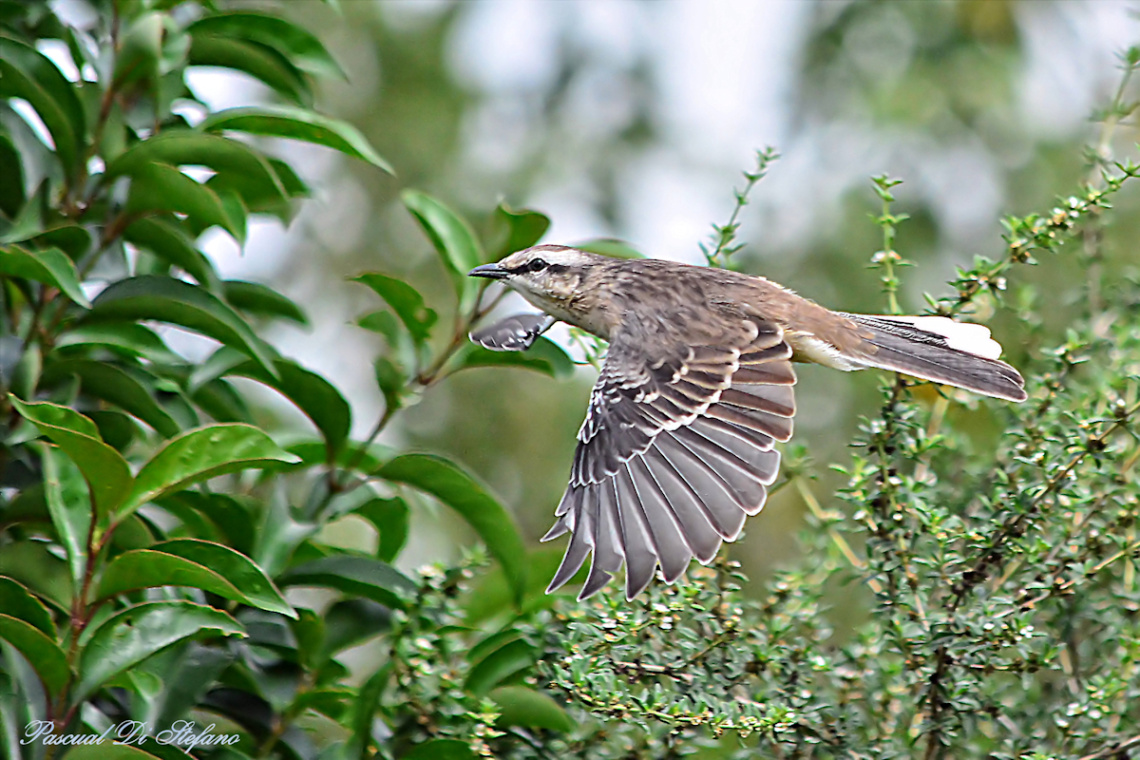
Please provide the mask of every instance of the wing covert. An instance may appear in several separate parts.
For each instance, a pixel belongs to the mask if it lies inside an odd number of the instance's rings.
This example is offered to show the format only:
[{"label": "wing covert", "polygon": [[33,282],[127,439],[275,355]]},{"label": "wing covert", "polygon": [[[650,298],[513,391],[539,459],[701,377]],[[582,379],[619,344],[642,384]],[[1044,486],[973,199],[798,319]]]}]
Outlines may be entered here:
[{"label": "wing covert", "polygon": [[567,490],[556,511],[557,520],[543,542],[573,531],[564,559],[547,592],[566,584],[592,553],[590,571],[579,598],[586,598],[599,590],[626,564],[626,597],[632,599],[648,585],[659,565],[667,582],[676,581],[694,556],[703,563],[711,562],[723,541],[736,540],[747,517],[760,511],[778,471],[779,455],[773,444],[790,438],[795,407],[793,388],[796,378],[790,362],[792,351],[777,325],[748,318],[724,345],[677,345],[662,356],[648,357],[644,343],[619,334],[610,345],[610,353],[594,388],[581,430]]}]

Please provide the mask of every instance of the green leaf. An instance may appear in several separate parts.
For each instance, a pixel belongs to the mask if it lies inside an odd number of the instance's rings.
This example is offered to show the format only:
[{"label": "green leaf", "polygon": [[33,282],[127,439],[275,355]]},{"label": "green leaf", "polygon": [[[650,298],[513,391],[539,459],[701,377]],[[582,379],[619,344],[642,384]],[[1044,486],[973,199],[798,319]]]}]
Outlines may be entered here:
[{"label": "green leaf", "polygon": [[241,422],[253,424],[254,418],[243,396],[228,382],[218,379],[214,379],[193,388],[190,393],[190,397],[197,406],[217,422]]},{"label": "green leaf", "polygon": [[545,214],[527,209],[514,209],[502,202],[491,216],[488,249],[489,259],[485,263],[497,261],[511,253],[528,248],[538,243],[549,228],[551,221]]},{"label": "green leaf", "polygon": [[517,674],[534,666],[538,654],[533,646],[524,640],[513,640],[491,653],[471,667],[465,682],[465,690],[478,696],[484,695],[501,682]]},{"label": "green leaf", "polygon": [[182,358],[168,348],[163,340],[152,330],[140,324],[131,322],[108,322],[102,323],[83,324],[72,327],[59,336],[55,344],[56,349],[96,346],[107,348],[125,356],[144,358],[152,362],[163,364],[173,364],[183,362]]},{"label": "green leaf", "polygon": [[417,343],[429,341],[431,327],[436,323],[438,316],[434,310],[427,308],[421,294],[410,285],[401,280],[377,273],[365,273],[352,278],[353,281],[361,283],[370,288],[388,304],[401,320]]},{"label": "green leaf", "polygon": [[238,131],[244,133],[293,139],[329,147],[351,157],[365,161],[390,174],[395,174],[394,170],[374,149],[363,134],[349,123],[318,114],[309,110],[279,106],[264,106],[256,108],[234,108],[210,114],[197,128],[207,132]]},{"label": "green leaf", "polygon": [[144,504],[165,494],[222,474],[283,463],[290,464],[297,462],[298,458],[279,448],[267,434],[255,427],[242,424],[229,423],[210,426],[188,431],[170,441],[144,465],[135,478],[134,487],[121,506],[116,517],[119,521]]},{"label": "green leaf", "polygon": [[484,255],[474,234],[466,222],[443,204],[425,193],[408,189],[401,194],[402,201],[417,220],[450,271],[456,291],[461,301],[461,311],[466,311],[473,303],[475,295],[478,291],[478,283],[467,277],[467,272],[484,263]]},{"label": "green leaf", "polygon": [[125,209],[127,213],[148,214],[156,212],[176,212],[185,214],[198,227],[202,229],[217,225],[229,233],[240,242],[245,238],[244,220],[232,218],[231,212],[214,191],[192,179],[175,167],[162,163],[152,162],[132,169],[131,174],[132,179]]},{"label": "green leaf", "polygon": [[[251,554],[256,537],[257,527],[246,503],[229,495],[218,493],[204,493],[192,490],[184,490],[158,500],[159,505],[175,514],[186,523],[190,520],[183,515],[195,515],[200,519],[205,519],[217,527],[219,537],[229,546],[246,555]],[[147,548],[155,549],[154,545]]]},{"label": "green leaf", "polygon": [[410,511],[406,502],[402,498],[387,498],[372,499],[356,509],[355,513],[371,522],[376,528],[379,534],[379,545],[377,551],[377,558],[385,562],[394,562],[406,543],[410,525]]},{"label": "green leaf", "polygon": [[267,47],[277,52],[301,70],[317,76],[328,76],[348,79],[343,71],[321,43],[311,32],[278,16],[247,12],[212,13],[190,25],[189,30],[192,35],[210,35],[250,41]]},{"label": "green leaf", "polygon": [[64,359],[53,362],[45,373],[45,381],[51,384],[63,376],[72,374],[80,378],[82,387],[85,393],[113,404],[151,426],[163,437],[168,438],[178,434],[182,427],[153,397],[152,392],[137,377],[115,364],[88,359]]},{"label": "green leaf", "polygon": [[329,448],[334,454],[340,451],[346,441],[352,425],[351,408],[337,389],[323,377],[288,360],[279,359],[274,362],[277,378],[270,376],[257,365],[248,361],[227,370],[225,374],[243,376],[256,380],[278,391],[297,406],[314,424],[323,435]]},{"label": "green leaf", "polygon": [[11,242],[24,242],[26,247],[36,250],[44,250],[50,248],[59,248],[74,262],[78,261],[92,249],[93,238],[89,230],[79,225],[65,223],[48,228],[22,241]]},{"label": "green leaf", "polygon": [[[154,755],[138,747],[127,744],[116,744],[109,740],[99,744],[75,746],[68,750],[65,760],[161,760],[169,755],[164,754]],[[161,745],[154,742],[149,742],[149,746],[155,747],[156,751],[167,752],[172,751],[176,753],[176,757],[182,754],[181,749],[174,749],[174,745]],[[126,741],[126,735],[122,738]]]},{"label": "green leaf", "polygon": [[575,368],[574,363],[561,347],[544,337],[539,337],[527,351],[492,351],[474,344],[469,344],[459,351],[452,361],[453,371],[469,368],[482,367],[514,367],[534,370],[555,378],[567,378],[573,375]]},{"label": "green leaf", "polygon": [[235,280],[227,280],[222,284],[224,297],[228,303],[239,310],[254,314],[281,318],[290,320],[304,326],[310,325],[302,309],[291,300],[269,287],[258,283]]},{"label": "green leaf", "polygon": [[435,497],[458,512],[476,531],[502,566],[512,587],[516,603],[521,602],[526,580],[525,546],[510,516],[498,502],[469,475],[444,458],[425,454],[409,454],[395,458],[378,469],[375,474],[390,481],[408,484]]},{"label": "green leaf", "polygon": [[274,374],[271,349],[260,340],[240,316],[232,308],[204,289],[176,279],[157,275],[147,275],[115,282],[98,295],[87,318],[88,322],[108,320],[153,320],[177,325],[212,338],[243,353],[261,364],[270,374]]},{"label": "green leaf", "polygon": [[187,129],[170,129],[135,144],[108,165],[104,177],[108,180],[121,176],[135,176],[138,171],[156,162],[173,166],[206,166],[220,174],[231,173],[244,176],[263,185],[274,186],[283,201],[287,198],[276,173],[263,155],[241,142],[220,136]]},{"label": "green leaf", "polygon": [[476,756],[466,741],[455,739],[434,739],[417,745],[401,756],[401,760],[476,760]]},{"label": "green leaf", "polygon": [[399,366],[385,357],[381,356],[374,361],[374,371],[378,386],[385,400],[385,413],[389,415],[402,408],[408,380],[407,373]]},{"label": "green leaf", "polygon": [[70,671],[66,656],[60,647],[41,630],[30,623],[0,612],[0,638],[5,640],[23,654],[41,679],[50,698],[57,696],[70,680]]},{"label": "green leaf", "polygon": [[[79,594],[87,568],[87,544],[92,518],[91,502],[88,485],[79,468],[71,459],[63,455],[56,447],[40,443],[37,447],[41,457],[44,482],[44,497],[60,543],[67,554],[73,596]],[[129,469],[126,473],[128,480],[124,482],[123,489],[129,488]]]},{"label": "green leaf", "polygon": [[90,308],[91,304],[81,289],[79,275],[72,261],[64,252],[57,248],[50,248],[32,252],[17,246],[0,247],[0,275],[4,275],[32,280],[57,288],[73,302],[85,308]]},{"label": "green leaf", "polygon": [[312,586],[333,588],[352,595],[364,597],[392,608],[404,609],[408,600],[416,594],[416,584],[406,576],[387,564],[370,557],[343,554],[321,558],[290,568],[278,577],[281,586]]},{"label": "green leaf", "polygon": [[165,586],[185,586],[198,588],[258,608],[296,618],[296,613],[252,560],[224,545],[195,539],[180,539],[153,545],[147,549],[127,552],[116,557],[106,568],[99,584],[96,598],[105,599],[137,589]]},{"label": "green leaf", "polygon": [[576,726],[575,722],[563,708],[550,696],[525,686],[503,686],[492,690],[487,696],[499,706],[501,714],[496,726],[517,726],[546,729],[564,733],[572,731]]},{"label": "green leaf", "polygon": [[306,104],[312,100],[311,89],[307,80],[298,68],[274,49],[258,43],[211,34],[191,28],[191,45],[189,53],[189,64],[195,65],[224,67],[243,72],[259,80],[285,98],[300,104]]},{"label": "green leaf", "polygon": [[120,88],[129,83],[144,79],[152,79],[158,74],[159,62],[162,52],[163,28],[163,15],[157,12],[143,13],[131,21],[121,33],[112,80],[114,85]]},{"label": "green leaf", "polygon": [[10,219],[15,218],[23,206],[26,198],[22,160],[20,153],[11,139],[8,135],[0,133],[0,166],[5,166],[5,171],[0,173],[0,215],[5,216]]},{"label": "green leaf", "polygon": [[51,61],[33,47],[9,37],[0,36],[0,98],[19,97],[27,101],[37,113],[51,135],[65,174],[69,176],[77,169],[86,136],[86,128],[83,108],[74,87]]},{"label": "green leaf", "polygon": [[124,239],[135,246],[148,250],[163,261],[184,271],[192,277],[201,285],[210,289],[215,289],[218,278],[211,263],[196,247],[194,241],[184,230],[179,222],[172,217],[158,216],[138,220],[127,227],[124,233]]},{"label": "green leaf", "polygon": [[129,465],[117,451],[103,442],[94,423],[86,417],[68,408],[47,402],[24,403],[11,394],[9,398],[16,410],[63,450],[80,469],[87,483],[99,515],[108,514],[120,504],[133,484]]},{"label": "green leaf", "polygon": [[245,636],[244,628],[228,614],[207,606],[182,601],[144,603],[126,609],[105,620],[90,636],[83,647],[79,660],[79,682],[72,695],[73,704],[77,704],[118,675],[168,646],[192,637],[221,636]]},{"label": "green leaf", "polygon": [[51,640],[55,640],[57,636],[57,631],[50,613],[46,607],[21,584],[8,577],[0,576],[0,610],[4,610],[4,614],[22,620],[36,628]]},{"label": "green leaf", "polygon": [[[138,199],[133,207],[128,203],[128,209],[147,210],[164,208],[163,203],[170,204],[170,209],[187,213],[198,229],[217,224],[230,231],[240,243],[244,238],[248,205],[274,208],[288,202],[289,198],[277,172],[263,155],[242,143],[219,135],[207,134],[193,130],[173,129],[162,132],[157,136],[137,143],[109,164],[104,176],[105,181],[120,176],[129,176],[145,180],[154,165],[165,166],[155,176],[173,188],[182,187],[184,195],[176,199]],[[217,173],[204,184],[193,182],[193,187],[170,172],[169,168],[188,165],[208,167]],[[214,203],[222,210],[219,218]]]}]

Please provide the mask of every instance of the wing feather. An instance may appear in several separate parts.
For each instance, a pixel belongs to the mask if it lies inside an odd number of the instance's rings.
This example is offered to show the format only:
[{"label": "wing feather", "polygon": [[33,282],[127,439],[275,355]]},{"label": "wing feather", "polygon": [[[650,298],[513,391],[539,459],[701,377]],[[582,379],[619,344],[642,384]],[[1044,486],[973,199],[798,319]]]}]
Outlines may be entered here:
[{"label": "wing feather", "polygon": [[679,579],[693,557],[704,563],[712,562],[722,542],[738,539],[747,517],[760,511],[778,471],[779,453],[772,447],[791,436],[795,375],[790,364],[791,351],[778,326],[760,319],[742,319],[726,332],[724,345],[677,343],[662,356],[647,357],[645,339],[619,331],[612,338],[609,356],[596,384],[581,428],[568,488],[556,511],[556,522],[543,541],[573,532],[564,559],[549,587],[552,591],[569,581],[592,553],[591,567],[579,598],[586,598],[604,587],[625,564],[625,595],[631,600],[647,586],[659,565],[667,583]]}]

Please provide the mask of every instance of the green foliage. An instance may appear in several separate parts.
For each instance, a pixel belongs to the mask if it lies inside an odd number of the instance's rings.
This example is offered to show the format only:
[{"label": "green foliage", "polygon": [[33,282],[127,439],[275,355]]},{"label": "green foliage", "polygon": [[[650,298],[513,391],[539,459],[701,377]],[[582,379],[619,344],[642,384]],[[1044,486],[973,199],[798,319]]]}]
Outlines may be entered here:
[{"label": "green foliage", "polygon": [[[184,757],[153,738],[133,746],[20,744],[29,723],[45,720],[57,736],[100,735],[144,722],[152,735],[188,720],[237,739],[233,747],[195,746],[196,758],[659,758],[701,753],[722,757],[1125,758],[1140,742],[1140,588],[1137,533],[1140,277],[1106,275],[1102,248],[1120,192],[1140,168],[1111,160],[1111,132],[1135,115],[1126,91],[1140,54],[1124,55],[1125,77],[1105,113],[1088,180],[1046,213],[1007,218],[1004,250],[959,271],[945,297],[927,297],[932,313],[1018,319],[1026,350],[1012,345],[1032,395],[1022,407],[946,395],[897,377],[884,383],[877,412],[863,420],[851,455],[832,467],[846,482],[833,501],[802,446],[788,448],[781,487],[797,493],[809,511],[800,560],[752,587],[727,557],[672,587],[657,582],[632,605],[615,589],[583,604],[542,592],[558,553],[528,548],[507,509],[463,466],[444,457],[377,444],[395,417],[443,380],[479,367],[517,367],[565,379],[575,365],[558,345],[542,337],[527,354],[496,354],[467,343],[467,333],[500,302],[465,271],[541,240],[551,222],[543,213],[501,205],[476,225],[427,192],[405,188],[399,197],[452,287],[423,293],[394,273],[366,272],[353,278],[373,302],[356,324],[383,339],[374,372],[386,404],[375,420],[362,420],[332,379],[281,354],[266,341],[269,325],[308,323],[300,306],[264,284],[222,280],[198,241],[205,230],[220,230],[242,244],[252,215],[289,222],[311,191],[283,156],[271,154],[278,137],[331,149],[375,174],[393,172],[357,127],[312,110],[314,78],[345,75],[313,32],[270,12],[230,11],[212,0],[93,2],[98,25],[89,32],[68,27],[52,2],[0,3],[0,746],[24,759]],[[413,518],[443,508],[460,517],[482,545],[453,566],[407,571]],[[227,68],[257,78],[286,103],[213,111],[186,86],[186,72],[202,65]],[[896,179],[875,177],[882,245],[871,257],[889,312],[903,310],[897,233],[908,215],[894,211]],[[760,151],[730,214],[702,249],[710,265],[735,266],[742,209],[777,153]],[[300,431],[266,424],[247,380],[276,392],[303,413]],[[1083,276],[1064,294],[1039,295],[1025,273],[1070,259]],[[167,344],[174,330],[189,331],[218,345],[204,361],[191,362]],[[1045,325],[1050,299],[1081,305],[1062,336]],[[87,79],[72,82],[41,49],[64,49]],[[613,255],[641,255],[623,243],[602,239],[580,244]],[[604,347],[588,335],[572,336],[591,363]],[[913,99],[892,93],[882,101],[901,120]],[[38,139],[20,113],[32,109],[50,139]],[[837,623],[836,598],[860,609]],[[919,63],[939,70],[925,41]],[[361,539],[345,549],[337,532]]]},{"label": "green foliage", "polygon": [[[469,756],[504,726],[566,731],[572,722],[552,698],[518,682],[538,655],[515,631],[508,642],[462,626],[455,584],[468,570],[406,574],[393,567],[407,541],[411,513],[434,501],[451,508],[473,527],[502,567],[511,599],[521,603],[526,585],[527,550],[508,512],[470,475],[446,458],[388,450],[373,443],[396,413],[441,379],[470,368],[499,364],[565,375],[573,364],[553,342],[519,361],[498,361],[468,348],[465,334],[493,305],[464,273],[494,252],[535,244],[550,224],[541,213],[502,206],[493,214],[485,243],[461,217],[424,192],[406,191],[406,205],[453,273],[458,304],[429,304],[408,282],[376,272],[356,277],[377,295],[376,310],[359,321],[386,339],[377,374],[390,403],[364,438],[353,437],[353,410],[332,381],[281,355],[261,337],[267,323],[308,324],[302,309],[265,284],[222,280],[197,242],[202,232],[217,227],[242,244],[251,214],[288,221],[309,190],[293,169],[246,136],[311,142],[390,174],[391,168],[354,126],[311,110],[312,76],[344,76],[334,59],[308,30],[273,14],[222,11],[215,3],[102,2],[96,30],[71,30],[48,3],[4,4],[0,45],[0,418],[0,745],[27,758],[62,756],[65,747],[38,740],[20,743],[33,721],[48,721],[55,736],[109,735],[103,744],[66,751],[67,756],[169,757],[175,749],[154,738],[164,729],[210,716],[238,740],[226,757],[357,757],[371,755]],[[258,78],[294,105],[248,106],[212,113],[185,85],[186,72],[202,65],[226,67]],[[256,425],[255,403],[232,378],[249,378],[279,393],[307,416],[311,429],[283,448],[281,431]],[[338,658],[346,649],[380,638],[389,654],[353,679]],[[167,346],[172,327],[215,341],[214,353],[195,365]],[[372,526],[375,552],[346,549],[324,537],[344,521]],[[62,39],[75,66],[96,72],[90,81],[69,81],[37,43]],[[12,98],[22,99],[45,126],[51,142],[27,142]],[[435,685],[415,678],[424,658],[444,657],[456,675]],[[149,739],[128,747],[109,744],[129,720],[147,724]],[[175,99],[205,114],[196,124],[171,110]],[[293,588],[317,589],[321,602],[298,603]],[[457,308],[454,325],[442,330],[436,308]],[[419,719],[455,708],[439,726]],[[311,731],[313,719],[338,729]]]}]

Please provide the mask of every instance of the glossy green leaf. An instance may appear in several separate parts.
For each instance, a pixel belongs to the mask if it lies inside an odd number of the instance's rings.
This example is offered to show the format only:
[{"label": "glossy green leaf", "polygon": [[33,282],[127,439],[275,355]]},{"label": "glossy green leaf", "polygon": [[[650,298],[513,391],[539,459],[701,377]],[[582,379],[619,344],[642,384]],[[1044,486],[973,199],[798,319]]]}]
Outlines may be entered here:
[{"label": "glossy green leaf", "polygon": [[50,613],[44,605],[21,584],[10,578],[0,576],[0,608],[5,614],[23,621],[38,629],[51,640],[55,640],[57,636],[57,631]]},{"label": "glossy green leaf", "polygon": [[455,371],[466,368],[485,367],[513,367],[534,370],[555,378],[568,378],[575,372],[575,364],[561,347],[544,337],[539,337],[531,347],[525,351],[492,351],[470,343],[458,352],[452,364]]},{"label": "glossy green leaf", "polygon": [[195,405],[217,422],[240,422],[251,424],[255,422],[253,415],[243,395],[236,390],[232,384],[220,379],[214,379],[192,388],[189,395]]},{"label": "glossy green leaf", "polygon": [[86,641],[79,658],[79,682],[72,695],[73,702],[77,703],[118,675],[166,647],[192,637],[245,636],[244,628],[228,614],[210,607],[189,602],[153,602],[135,605],[113,615],[98,626]]},{"label": "glossy green leaf", "polygon": [[245,40],[263,45],[276,51],[301,70],[319,76],[346,78],[343,71],[315,35],[309,31],[280,17],[250,12],[211,13],[190,25],[189,30],[192,35],[210,35]]},{"label": "glossy green leaf", "polygon": [[393,482],[404,483],[435,496],[441,502],[455,510],[473,527],[502,566],[512,586],[516,603],[521,602],[526,579],[525,547],[513,520],[503,507],[472,477],[444,458],[425,454],[409,454],[395,458],[378,469],[375,475]]},{"label": "glossy green leaf", "polygon": [[80,287],[80,277],[72,261],[64,252],[57,248],[51,248],[35,251],[26,250],[18,246],[0,246],[0,275],[32,280],[57,288],[73,302],[85,308],[90,308],[91,304]]},{"label": "glossy green leaf", "polygon": [[216,286],[218,279],[211,263],[197,248],[194,241],[183,228],[180,222],[169,216],[155,216],[138,220],[127,227],[124,233],[124,239],[133,245],[147,250],[167,263],[184,271],[196,280],[200,285],[212,289]]},{"label": "glossy green leaf", "polygon": [[[90,534],[92,515],[90,489],[82,472],[72,459],[62,453],[59,448],[41,442],[36,447],[40,454],[43,470],[44,496],[52,522],[60,543],[67,555],[73,596],[79,594],[87,569],[87,541]],[[129,488],[130,481],[125,479],[122,489]],[[124,473],[129,480],[129,469]]]},{"label": "glossy green leaf", "polygon": [[101,438],[110,446],[120,452],[124,452],[140,435],[141,428],[132,417],[120,411],[108,409],[88,410],[88,416],[97,424]]},{"label": "glossy green leaf", "polygon": [[44,381],[51,382],[69,374],[79,377],[84,393],[113,404],[154,428],[162,436],[168,438],[178,434],[182,426],[155,399],[150,389],[134,374],[112,363],[87,359],[64,359],[50,364]]},{"label": "glossy green leaf", "polygon": [[61,223],[46,229],[22,241],[11,241],[24,243],[26,247],[37,251],[52,248],[57,248],[63,251],[74,263],[92,250],[93,240],[92,236],[88,229],[77,224]]},{"label": "glossy green leaf", "polygon": [[465,311],[472,304],[477,288],[476,281],[466,276],[471,269],[484,263],[484,255],[474,234],[464,220],[439,201],[424,193],[408,189],[401,194],[402,201],[417,220],[450,271],[456,291],[461,300],[461,311]]},{"label": "glossy green leaf", "polygon": [[30,623],[0,612],[0,636],[24,655],[41,679],[48,693],[53,697],[59,694],[70,679],[70,671],[66,656],[60,647],[40,629]]},{"label": "glossy green leaf", "polygon": [[205,166],[219,173],[234,173],[250,176],[270,185],[277,185],[282,198],[286,197],[276,174],[264,156],[245,144],[222,136],[186,129],[168,129],[149,139],[138,142],[109,164],[104,177],[109,180],[119,176],[135,176],[138,171],[156,162],[173,166]]},{"label": "glossy green leaf", "polygon": [[312,98],[311,87],[302,72],[287,59],[271,47],[237,38],[227,37],[196,30],[192,26],[190,30],[191,40],[188,63],[195,65],[224,67],[243,72],[259,80],[282,96],[298,104],[308,104]]},{"label": "glossy green leaf", "polygon": [[[165,760],[171,755],[165,754],[156,755],[130,744],[115,744],[109,739],[101,744],[75,746],[68,750],[65,760]],[[176,753],[175,757],[184,753],[173,745],[160,745],[156,742],[146,741],[147,745],[165,753]],[[128,738],[124,736],[124,741]]]},{"label": "glossy green leaf", "polygon": [[264,106],[255,108],[234,108],[211,114],[198,128],[210,132],[233,131],[298,140],[331,148],[351,157],[365,161],[391,174],[395,173],[391,166],[377,153],[362,133],[349,123],[303,109],[275,106]]},{"label": "glossy green leaf", "polygon": [[551,221],[547,216],[539,212],[527,209],[514,209],[502,202],[493,213],[490,222],[488,249],[488,262],[497,261],[509,254],[532,246],[538,243],[549,228]]},{"label": "glossy green leaf", "polygon": [[251,555],[259,566],[270,576],[276,579],[279,584],[284,586],[280,574],[300,544],[316,533],[320,526],[316,523],[302,519],[299,514],[299,510],[293,508],[284,497],[274,497],[269,500],[268,508],[262,510],[262,519],[254,535],[255,547]]},{"label": "glossy green leaf", "polygon": [[304,312],[296,303],[269,287],[258,283],[236,280],[227,280],[222,285],[224,295],[227,302],[234,307],[242,311],[257,315],[283,318],[305,326],[310,325]]},{"label": "glossy green leaf", "polygon": [[117,518],[121,519],[146,503],[162,495],[221,474],[280,464],[293,464],[299,459],[279,448],[267,434],[253,426],[229,423],[209,426],[189,431],[167,442],[137,474],[133,489],[121,506]]},{"label": "glossy green leaf", "polygon": [[394,562],[406,543],[410,526],[410,511],[406,502],[402,498],[374,498],[356,509],[355,513],[372,523],[379,533],[379,543],[377,551],[377,558],[385,562]]},{"label": "glossy green leaf", "polygon": [[[248,556],[252,553],[257,531],[257,527],[250,509],[255,509],[248,499],[244,500],[222,493],[206,493],[194,490],[184,490],[159,499],[157,503],[164,508],[178,515],[192,513],[212,524],[220,531],[219,537],[230,547]],[[254,506],[260,503],[256,501],[251,501]]]},{"label": "glossy green leaf", "polygon": [[575,728],[576,724],[563,707],[548,695],[525,686],[501,686],[489,692],[488,697],[498,705],[501,714],[497,726],[518,726],[551,730],[567,734]]},{"label": "glossy green leaf", "polygon": [[374,558],[347,554],[331,556],[307,562],[289,569],[279,576],[278,581],[283,586],[311,586],[333,588],[352,595],[364,597],[393,608],[403,609],[408,599],[415,595],[416,589],[414,582],[391,566]]},{"label": "glossy green leaf", "polygon": [[47,402],[26,403],[9,395],[10,401],[19,413],[34,424],[41,432],[59,446],[80,469],[90,489],[98,514],[103,515],[112,511],[120,504],[133,484],[129,466],[120,454],[101,440],[96,426],[91,420],[68,408]]},{"label": "glossy green leaf", "polygon": [[533,646],[524,640],[514,640],[491,653],[471,667],[465,682],[465,689],[471,693],[480,696],[484,695],[500,683],[522,671],[530,669],[534,664],[538,654]]},{"label": "glossy green leaf", "polygon": [[163,15],[157,12],[143,13],[131,21],[121,33],[113,75],[113,83],[120,88],[132,82],[144,79],[152,79],[158,74],[159,62],[162,52],[163,26]]},{"label": "glossy green leaf", "polygon": [[271,349],[260,340],[240,316],[228,305],[204,289],[176,279],[155,275],[147,275],[115,282],[98,295],[88,316],[90,322],[105,320],[152,320],[174,324],[210,337],[245,354],[256,361],[273,374]]},{"label": "glossy green leaf", "polygon": [[390,347],[398,347],[404,334],[402,323],[392,312],[384,310],[367,313],[358,318],[356,324],[361,327],[384,336]]},{"label": "glossy green leaf", "polygon": [[417,745],[401,756],[401,760],[476,760],[476,756],[466,741],[455,739],[434,739]]},{"label": "glossy green leaf", "polygon": [[262,569],[247,556],[225,545],[189,538],[171,540],[153,545],[150,549],[184,558],[205,565],[223,577],[243,594],[247,603],[265,610],[279,613],[291,618],[295,617],[296,613]]},{"label": "glossy green leaf", "polygon": [[[217,173],[202,186],[212,192],[219,198],[228,219],[237,228],[246,211],[226,207],[225,192],[232,192],[249,204],[280,204],[288,201],[288,196],[276,171],[265,156],[243,143],[222,136],[185,129],[170,129],[134,145],[109,164],[104,175],[107,180],[122,176],[136,177],[154,163],[172,166],[206,166]],[[203,218],[203,227],[208,225],[209,219]]]},{"label": "glossy green leaf", "polygon": [[77,167],[86,137],[85,116],[74,87],[48,58],[29,45],[8,37],[0,36],[0,97],[19,97],[27,101],[37,113],[50,134],[66,174],[70,175]]},{"label": "glossy green leaf", "polygon": [[261,570],[248,557],[221,544],[194,539],[177,539],[119,555],[106,568],[99,584],[97,598],[103,599],[137,589],[164,586],[184,586],[195,587],[254,607],[296,618],[296,613]]},{"label": "glossy green leaf", "polygon": [[278,391],[298,407],[322,433],[330,450],[334,453],[340,451],[346,441],[352,425],[351,409],[348,403],[335,387],[323,377],[288,360],[278,359],[274,364],[277,376],[273,377],[264,372],[258,365],[247,361],[226,371],[226,375],[246,377],[257,380]]},{"label": "glossy green leaf", "polygon": [[8,135],[0,133],[0,166],[4,166],[6,170],[0,173],[0,215],[10,219],[15,218],[23,206],[26,199],[24,181],[23,162],[20,153],[11,139]]},{"label": "glossy green leaf", "polygon": [[398,316],[414,339],[421,344],[430,338],[431,327],[436,323],[438,316],[435,311],[426,307],[423,297],[417,290],[404,281],[378,273],[365,273],[352,278],[353,281],[361,283],[370,288],[386,302]]},{"label": "glossy green leaf", "polygon": [[331,655],[357,645],[367,640],[376,638],[390,629],[393,622],[391,610],[383,605],[368,599],[352,598],[339,601],[327,608],[324,613],[325,631],[324,650],[326,654]]},{"label": "glossy green leaf", "polygon": [[227,231],[239,242],[245,238],[244,220],[232,218],[231,212],[213,190],[192,179],[175,167],[162,163],[153,162],[131,169],[132,180],[125,209],[128,213],[150,214],[156,212],[176,212],[185,214],[191,222],[201,229],[217,226]]},{"label": "glossy green leaf", "polygon": [[[59,336],[55,344],[56,349],[76,348],[96,346],[106,348],[123,355],[142,358],[158,363],[169,364],[183,362],[182,358],[168,348],[162,339],[157,333],[141,324],[130,322],[97,322],[74,326]],[[65,355],[69,352],[60,352]]]}]

